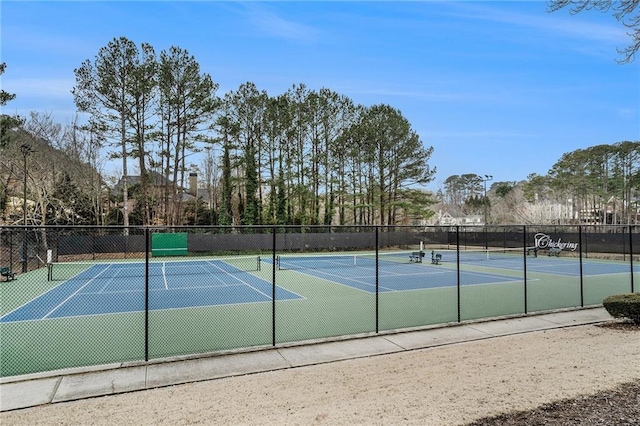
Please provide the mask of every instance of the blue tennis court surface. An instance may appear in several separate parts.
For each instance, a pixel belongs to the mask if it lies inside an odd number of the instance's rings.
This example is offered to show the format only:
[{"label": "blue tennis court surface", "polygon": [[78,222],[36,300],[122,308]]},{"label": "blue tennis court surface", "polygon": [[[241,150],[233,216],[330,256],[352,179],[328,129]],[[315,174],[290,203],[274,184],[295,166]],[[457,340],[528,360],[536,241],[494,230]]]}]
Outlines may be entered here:
[{"label": "blue tennis court surface", "polygon": [[[375,293],[376,289],[375,274],[375,255],[342,255],[296,256],[279,256],[278,265],[279,270],[287,270],[320,278],[364,291]],[[406,291],[432,288],[457,286],[458,280],[458,274],[457,270],[441,266],[433,266],[428,263],[420,263],[410,262],[408,253],[391,253],[379,257],[378,286],[378,292]],[[459,271],[460,285],[475,285],[514,282],[518,279],[510,276],[488,273],[468,271]]]},{"label": "blue tennis court surface", "polygon": [[[527,257],[527,272],[544,273],[565,276],[580,276],[580,262],[578,257],[566,257],[544,256],[532,257]],[[602,260],[582,259],[582,272],[583,276],[592,276],[618,274],[630,274],[630,263]],[[523,256],[505,256],[492,259],[483,260],[479,259],[475,260],[466,260],[462,263],[501,269],[523,271]],[[638,271],[637,267],[633,268]]]},{"label": "blue tennis court surface", "polygon": [[[71,277],[42,295],[0,318],[0,322],[22,321],[128,312],[141,312],[145,310],[145,264],[117,263],[87,265]],[[268,302],[272,300],[272,283],[223,260],[151,263],[149,267],[149,310],[174,309],[218,305]],[[277,286],[275,294],[277,300],[301,299],[301,296]],[[56,274],[55,264],[51,274]]]},{"label": "blue tennis court surface", "polygon": [[[376,287],[376,254],[340,255],[301,255],[279,256],[277,262],[277,282],[304,281],[306,275],[370,293],[382,293],[458,286],[496,284],[519,282],[523,279],[506,273],[523,270],[523,257],[518,255],[497,256],[493,258],[461,259],[460,272],[455,266],[455,258],[449,253],[443,256],[441,265],[432,265],[427,257],[422,263],[411,262],[408,253],[387,253],[379,255],[378,282]],[[1,317],[0,322],[10,322],[131,312],[143,312],[145,308],[145,263],[130,263],[66,264],[52,265],[51,276],[60,283],[38,297]],[[252,272],[260,270],[261,259],[256,256],[243,259],[227,259],[150,262],[149,267],[149,310],[161,310],[268,302],[272,301],[272,283]],[[561,276],[580,276],[580,265],[577,258],[537,256],[527,258],[527,272],[532,273],[543,273]],[[616,262],[583,259],[582,272],[585,276],[629,274],[629,264]],[[275,287],[275,300],[294,300],[305,298],[280,286]],[[490,268],[491,272],[475,267],[470,269],[466,266],[479,266]],[[261,261],[265,264],[270,263],[268,258]],[[494,273],[503,269],[506,274]]]}]

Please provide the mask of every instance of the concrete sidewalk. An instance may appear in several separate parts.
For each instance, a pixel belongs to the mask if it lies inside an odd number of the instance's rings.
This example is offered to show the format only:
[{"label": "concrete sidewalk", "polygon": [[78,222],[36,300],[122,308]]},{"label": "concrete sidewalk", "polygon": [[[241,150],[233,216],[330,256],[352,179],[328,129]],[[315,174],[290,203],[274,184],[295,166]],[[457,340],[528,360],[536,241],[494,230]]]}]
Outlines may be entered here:
[{"label": "concrete sidewalk", "polygon": [[273,348],[204,357],[106,365],[10,377],[0,378],[0,412],[59,402],[147,389],[205,380],[270,371],[356,358],[395,353],[530,332],[604,322],[613,319],[602,307],[564,311],[496,320],[487,320],[435,327],[416,331],[381,334],[344,340],[281,346]]}]

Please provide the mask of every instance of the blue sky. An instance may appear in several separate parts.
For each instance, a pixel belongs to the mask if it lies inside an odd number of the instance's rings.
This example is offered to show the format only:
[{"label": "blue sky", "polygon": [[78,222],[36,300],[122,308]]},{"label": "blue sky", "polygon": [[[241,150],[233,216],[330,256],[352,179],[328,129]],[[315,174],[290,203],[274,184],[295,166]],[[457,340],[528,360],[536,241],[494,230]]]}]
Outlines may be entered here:
[{"label": "blue sky", "polygon": [[547,14],[544,1],[311,2],[123,1],[97,2],[1,1],[1,61],[8,63],[1,88],[18,96],[4,108],[2,113],[28,115],[30,111],[51,113],[61,124],[71,119],[76,111],[70,91],[75,84],[74,71],[86,59],[93,60],[101,47],[123,35],[136,43],[149,42],[157,52],[175,45],[188,50],[220,86],[219,96],[249,81],[273,96],[283,93],[294,84],[304,83],[313,90],[327,87],[364,105],[388,104],[400,110],[426,145],[435,147],[429,164],[437,169],[436,179],[429,187],[437,190],[449,175],[470,173],[494,175],[494,181],[520,181],[531,173],[546,174],[563,153],[595,145],[640,139],[640,57],[632,64],[618,65],[616,48],[625,48],[630,42],[624,27],[608,14],[593,12],[572,16],[566,11]]}]

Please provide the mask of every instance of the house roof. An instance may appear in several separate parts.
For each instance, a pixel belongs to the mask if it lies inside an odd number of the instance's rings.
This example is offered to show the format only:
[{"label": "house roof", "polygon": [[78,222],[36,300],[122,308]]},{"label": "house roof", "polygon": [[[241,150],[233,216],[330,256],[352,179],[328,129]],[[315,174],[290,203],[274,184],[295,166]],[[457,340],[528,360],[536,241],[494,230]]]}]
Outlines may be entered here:
[{"label": "house roof", "polygon": [[[192,201],[197,197],[202,199],[207,204],[210,200],[210,194],[207,189],[199,188],[197,190],[196,197],[183,188],[178,185],[179,194],[175,197],[184,201]],[[153,185],[157,187],[163,187],[172,185],[173,181],[167,179],[162,175],[154,171],[149,171],[148,173]],[[141,182],[141,176],[137,175],[127,175],[126,178],[128,187],[142,183]],[[119,194],[122,190],[123,182],[123,177],[116,184],[111,192],[115,195]]]},{"label": "house roof", "polygon": [[[173,182],[171,180],[167,179],[161,174],[157,172],[153,171],[149,171],[148,174],[151,183],[156,186],[165,186],[172,185]],[[141,175],[126,175],[127,185],[130,186],[142,183],[141,182]],[[114,187],[122,187],[123,178],[121,178]]]},{"label": "house roof", "polygon": [[187,192],[186,191],[179,194],[178,194],[177,198],[182,200],[183,201],[191,201],[195,200],[197,195],[197,199],[198,198],[201,198],[207,204],[210,200],[210,195],[208,190],[206,189],[197,189],[197,194],[196,196],[193,195]]}]

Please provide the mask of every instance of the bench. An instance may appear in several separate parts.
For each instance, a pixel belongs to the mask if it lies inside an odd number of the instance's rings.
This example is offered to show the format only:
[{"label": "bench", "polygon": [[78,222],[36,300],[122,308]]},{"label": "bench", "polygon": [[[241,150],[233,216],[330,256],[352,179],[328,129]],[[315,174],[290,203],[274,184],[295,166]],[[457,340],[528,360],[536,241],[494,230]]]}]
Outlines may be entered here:
[{"label": "bench", "polygon": [[562,249],[554,247],[548,249],[548,256],[554,256],[559,257],[561,252],[562,252]]},{"label": "bench", "polygon": [[438,253],[436,253],[432,251],[431,254],[431,263],[435,265],[439,265],[442,259],[442,254]]},{"label": "bench", "polygon": [[413,252],[409,255],[410,261],[414,261],[417,263],[421,263],[424,256],[424,252],[420,251],[418,252]]},{"label": "bench", "polygon": [[0,270],[0,276],[5,277],[7,282],[15,279],[16,273],[12,272],[10,268],[8,267],[1,267]]},{"label": "bench", "polygon": [[538,249],[539,251],[538,247],[527,247],[526,250],[526,254],[529,255],[533,254],[534,257],[537,257]]}]

